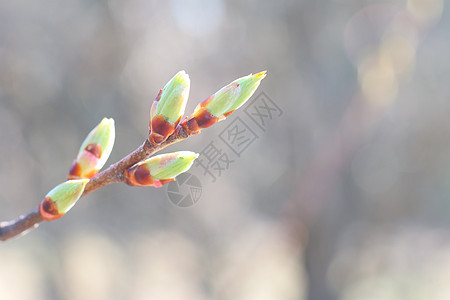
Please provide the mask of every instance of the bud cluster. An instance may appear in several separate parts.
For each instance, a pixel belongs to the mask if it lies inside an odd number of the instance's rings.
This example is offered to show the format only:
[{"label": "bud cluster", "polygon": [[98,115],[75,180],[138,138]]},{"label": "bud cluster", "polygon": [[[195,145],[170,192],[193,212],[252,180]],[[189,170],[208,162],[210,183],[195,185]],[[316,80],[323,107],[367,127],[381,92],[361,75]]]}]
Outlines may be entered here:
[{"label": "bud cluster", "polygon": [[[156,148],[175,132],[178,125],[189,135],[196,134],[203,129],[223,120],[241,106],[250,98],[266,75],[266,71],[242,77],[230,83],[197,105],[193,114],[182,120],[190,89],[190,78],[184,71],[180,71],[169,81],[159,93],[152,105],[150,112],[150,116],[148,141]],[[82,144],[76,158],[71,167],[68,176],[69,180],[54,187],[45,197],[39,205],[39,212],[43,219],[48,221],[59,218],[69,211],[82,195],[86,186],[92,177],[96,175],[106,162],[113,148],[115,137],[115,127],[113,118],[104,118],[88,135]],[[141,161],[123,171],[123,181],[130,186],[147,186],[160,187],[169,182],[174,181],[176,176],[189,170],[195,160],[200,154],[188,151],[177,152],[159,155]]]},{"label": "bud cluster", "polygon": [[68,178],[69,180],[54,187],[45,197],[41,202],[39,206],[39,211],[44,220],[50,221],[59,218],[69,211],[82,195],[87,184],[90,178],[94,177],[104,165],[109,157],[113,147],[115,138],[115,131],[114,120],[111,118],[104,118],[88,135],[83,142],[80,148],[76,158],[69,171]]}]

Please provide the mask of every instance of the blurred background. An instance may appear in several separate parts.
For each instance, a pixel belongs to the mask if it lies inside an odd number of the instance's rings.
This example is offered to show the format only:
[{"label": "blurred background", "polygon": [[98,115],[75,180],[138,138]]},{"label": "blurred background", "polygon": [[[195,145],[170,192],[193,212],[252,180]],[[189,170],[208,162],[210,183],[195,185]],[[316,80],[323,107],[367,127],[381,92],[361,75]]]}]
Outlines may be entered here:
[{"label": "blurred background", "polygon": [[[192,167],[189,175],[197,181],[164,188],[134,188],[121,184],[110,185],[81,199],[66,216],[0,245],[0,299],[311,299],[449,299],[450,245],[450,17],[448,0],[367,1],[355,0],[306,0],[262,1],[191,0],[27,1],[0,1],[0,220],[9,220],[34,209],[51,188],[63,181],[84,137],[104,116],[116,119],[116,143],[108,165],[127,155],[146,139],[150,105],[160,89],[178,70],[186,70],[191,79],[191,91],[186,113],[192,112],[197,103],[238,77],[268,69],[268,75],[250,101],[228,119],[183,142],[171,146],[162,153],[179,150],[200,151],[202,163]],[[180,205],[169,198],[172,192],[187,195],[195,190],[188,187],[196,187],[195,203]],[[215,163],[207,159],[212,148],[219,154]]]}]

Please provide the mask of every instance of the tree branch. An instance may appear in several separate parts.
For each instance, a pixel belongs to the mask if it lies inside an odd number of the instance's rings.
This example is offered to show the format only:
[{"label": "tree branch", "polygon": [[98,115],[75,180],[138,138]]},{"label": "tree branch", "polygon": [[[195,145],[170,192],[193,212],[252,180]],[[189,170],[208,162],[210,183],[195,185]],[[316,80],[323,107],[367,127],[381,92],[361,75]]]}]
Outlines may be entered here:
[{"label": "tree branch", "polygon": [[[147,140],[139,147],[131,153],[116,163],[111,165],[105,170],[99,173],[89,181],[84,190],[82,197],[113,183],[123,182],[124,178],[122,173],[135,164],[150,157],[152,155],[158,151],[170,145],[183,140],[197,133],[190,130],[184,127],[179,124],[176,128],[173,134],[160,144],[156,144]],[[40,213],[38,207],[35,210],[14,220],[7,222],[0,222],[0,240],[3,241],[7,240],[24,233],[31,228],[35,228],[44,220]]]},{"label": "tree branch", "polygon": [[[172,78],[160,92],[152,105],[150,112],[151,117],[149,134],[145,142],[133,152],[87,181],[95,171],[103,165],[104,161],[99,161],[103,150],[110,154],[115,135],[112,135],[114,128],[113,120],[105,118],[88,135],[82,145],[82,150],[70,169],[69,174],[69,179],[82,179],[83,191],[81,197],[85,196],[112,183],[124,182],[131,185],[140,186],[154,185],[158,187],[174,179],[175,175],[153,181],[151,173],[147,166],[135,165],[141,162],[145,164],[151,162],[143,162],[150,156],[167,146],[197,134],[203,129],[207,128],[224,119],[245,103],[253,94],[266,75],[266,71],[248,75],[237,79],[198,104],[193,114],[182,119],[189,92],[190,82],[189,77],[184,71],[180,71]],[[55,187],[43,200],[38,209],[13,221],[0,223],[0,240],[7,240],[33,227],[37,227],[39,223],[56,219],[64,215],[79,198],[81,191],[72,198],[73,202],[66,200],[73,192],[68,192],[62,187],[66,182]],[[59,198],[63,206],[61,212],[49,194],[55,194],[62,193],[67,198]],[[136,174],[140,176],[145,184],[137,180]],[[189,161],[189,167],[198,154]],[[88,165],[87,171],[80,162]],[[132,174],[132,181],[129,172],[140,172]],[[80,174],[82,170],[87,174]],[[103,140],[98,137],[103,135]]]}]

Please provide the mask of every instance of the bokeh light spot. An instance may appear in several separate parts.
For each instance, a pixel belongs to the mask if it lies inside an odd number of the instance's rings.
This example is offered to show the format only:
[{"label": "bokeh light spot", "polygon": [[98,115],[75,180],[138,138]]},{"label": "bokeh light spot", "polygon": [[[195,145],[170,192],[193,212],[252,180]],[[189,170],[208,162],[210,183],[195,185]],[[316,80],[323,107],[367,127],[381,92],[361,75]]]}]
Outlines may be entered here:
[{"label": "bokeh light spot", "polygon": [[202,37],[215,31],[222,22],[225,12],[225,8],[223,2],[220,0],[203,1],[199,0],[171,0],[171,10],[177,24],[183,31],[195,37]]}]

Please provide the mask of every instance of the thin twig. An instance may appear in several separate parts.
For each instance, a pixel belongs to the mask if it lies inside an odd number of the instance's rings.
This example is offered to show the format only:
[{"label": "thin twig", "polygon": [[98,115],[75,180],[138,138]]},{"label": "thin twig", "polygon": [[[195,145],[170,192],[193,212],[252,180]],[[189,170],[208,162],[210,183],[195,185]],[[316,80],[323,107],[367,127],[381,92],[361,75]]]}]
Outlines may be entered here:
[{"label": "thin twig", "polygon": [[[110,184],[115,183],[123,182],[123,175],[124,171],[139,162],[148,158],[158,151],[172,144],[183,140],[197,133],[178,125],[175,131],[167,140],[160,144],[154,144],[147,139],[141,146],[125,157],[116,163],[111,165],[105,170],[99,173],[88,182],[82,195],[82,197],[88,194],[104,187]],[[36,228],[44,220],[39,212],[38,207],[35,210],[14,220],[7,222],[0,222],[0,240],[3,241],[10,239],[23,233],[32,228]]]},{"label": "thin twig", "polygon": [[36,228],[41,221],[44,221],[37,207],[35,210],[26,215],[21,216],[14,220],[7,222],[0,222],[0,240],[3,241],[7,240],[11,238],[19,235],[19,234],[27,232],[32,227]]}]

